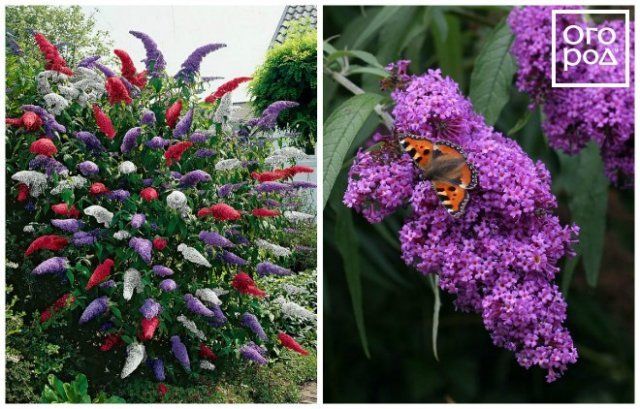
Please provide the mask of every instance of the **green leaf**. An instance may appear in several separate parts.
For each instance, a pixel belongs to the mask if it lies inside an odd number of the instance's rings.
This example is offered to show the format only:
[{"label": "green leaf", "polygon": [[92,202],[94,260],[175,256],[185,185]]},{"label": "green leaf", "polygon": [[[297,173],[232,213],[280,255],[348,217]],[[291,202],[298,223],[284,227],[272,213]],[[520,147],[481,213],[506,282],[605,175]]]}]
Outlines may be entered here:
[{"label": "green leaf", "polygon": [[381,68],[364,66],[350,65],[346,75],[361,74],[369,74],[385,78],[389,76],[389,73],[385,69]]},{"label": "green leaf", "polygon": [[434,302],[432,324],[432,348],[435,359],[439,361],[437,346],[437,340],[439,325],[439,318],[441,303],[440,298],[440,294],[438,284],[439,278],[434,274],[430,274],[427,278],[432,289],[434,296]]},{"label": "green leaf", "polygon": [[360,264],[360,259],[357,239],[351,211],[339,203],[335,209],[337,214],[336,219],[335,232],[336,236],[335,238],[337,246],[342,257],[348,287],[351,297],[353,311],[356,324],[364,353],[370,359],[370,355],[364,321]]},{"label": "green leaf", "polygon": [[374,18],[369,23],[353,43],[352,48],[356,49],[360,48],[388,22],[395,17],[394,16],[403,8],[400,6],[386,6],[381,8]]},{"label": "green leaf", "polygon": [[336,179],[339,173],[348,150],[351,145],[353,140],[377,104],[382,100],[382,96],[375,94],[371,94],[366,93],[352,97],[339,106],[327,119],[324,124],[323,159],[323,167],[324,171],[323,180],[323,209],[326,204]]},{"label": "green leaf", "polygon": [[357,58],[369,64],[370,66],[379,68],[384,70],[384,68],[373,54],[364,51],[358,50],[341,50],[331,53],[327,58],[325,64],[328,65],[340,58],[345,57],[352,57]]},{"label": "green leaf", "polygon": [[517,68],[509,50],[513,41],[513,36],[505,20],[498,24],[487,38],[477,58],[471,75],[470,92],[470,98],[476,111],[485,117],[486,122],[490,125],[495,124],[503,108],[509,99],[509,92],[513,76]]},{"label": "green leaf", "polygon": [[510,137],[511,136],[518,132],[527,125],[532,115],[532,111],[531,109],[527,109],[525,113],[507,133]]},{"label": "green leaf", "polygon": [[79,393],[82,395],[86,395],[88,392],[88,381],[86,375],[82,374],[78,374],[75,379],[74,382],[77,388]]},{"label": "green leaf", "polygon": [[605,175],[603,163],[597,145],[591,141],[578,155],[571,156],[558,152],[561,168],[559,184],[567,193],[569,197],[569,207],[572,219],[580,227],[579,242],[577,249],[582,258],[588,285],[596,287],[599,274],[604,244],[608,195],[608,180]]},{"label": "green leaf", "polygon": [[431,25],[431,30],[435,40],[434,42],[438,63],[444,75],[448,75],[459,84],[461,89],[464,89],[466,77],[463,72],[462,55],[462,36],[460,22],[456,16],[450,15],[445,15],[444,19],[447,28],[444,33],[437,23],[438,19],[435,20],[436,24]]},{"label": "green leaf", "polygon": [[447,40],[448,34],[448,23],[445,16],[443,7],[433,7],[431,14],[429,17],[435,24],[435,29],[437,33],[436,41],[443,43]]}]

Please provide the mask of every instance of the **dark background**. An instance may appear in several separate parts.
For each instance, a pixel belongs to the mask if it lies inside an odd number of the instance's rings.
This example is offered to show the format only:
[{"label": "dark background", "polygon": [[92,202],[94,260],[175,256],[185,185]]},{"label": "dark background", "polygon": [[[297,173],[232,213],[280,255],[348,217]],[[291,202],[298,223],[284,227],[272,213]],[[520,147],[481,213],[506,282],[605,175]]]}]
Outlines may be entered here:
[{"label": "dark background", "polygon": [[[395,214],[379,225],[371,225],[353,212],[357,240],[362,271],[362,294],[366,337],[370,350],[370,359],[365,356],[356,326],[352,304],[336,239],[335,207],[344,192],[346,170],[339,175],[324,214],[324,402],[633,402],[634,366],[633,191],[609,187],[603,255],[598,283],[595,289],[586,283],[584,267],[580,261],[573,276],[563,275],[570,281],[567,292],[568,318],[566,322],[579,352],[579,359],[561,379],[551,384],[545,382],[545,372],[537,368],[526,370],[517,364],[512,353],[494,346],[478,315],[456,312],[452,306],[453,297],[441,292],[442,302],[438,338],[439,363],[432,353],[431,335],[434,295],[425,278],[401,262],[397,236],[404,214]],[[393,17],[379,25],[382,7],[324,7],[324,35],[336,49],[360,49],[374,54],[382,65],[403,58],[412,59],[411,73],[421,74],[429,67],[440,67],[460,84],[462,92],[467,95],[474,61],[485,37],[509,12],[510,7],[438,7],[448,26],[448,44],[444,50],[434,47],[433,28],[424,19],[425,7],[403,7],[393,12]],[[549,148],[540,128],[540,116],[537,110],[525,127],[513,136],[532,158],[543,160],[556,180],[560,175],[558,155]],[[496,124],[496,129],[506,134],[527,111],[528,97],[514,88],[510,100]],[[353,95],[324,75],[324,119],[343,101]],[[347,158],[352,157],[358,146],[371,136],[380,122],[372,115],[356,138]],[[379,92],[378,78],[372,75],[356,75],[348,78],[369,92]],[[558,211],[564,224],[571,221],[565,192],[554,186],[560,205]],[[366,29],[374,32],[364,40],[360,39]]]}]

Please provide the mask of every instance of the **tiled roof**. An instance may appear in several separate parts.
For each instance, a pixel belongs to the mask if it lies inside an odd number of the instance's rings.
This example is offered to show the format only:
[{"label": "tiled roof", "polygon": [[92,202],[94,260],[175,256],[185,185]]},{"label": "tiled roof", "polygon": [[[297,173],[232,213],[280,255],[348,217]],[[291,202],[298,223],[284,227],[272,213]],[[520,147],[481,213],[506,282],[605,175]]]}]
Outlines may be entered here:
[{"label": "tiled roof", "polygon": [[312,27],[317,28],[317,10],[316,6],[310,5],[295,5],[293,6],[285,6],[283,13],[270,44],[272,48],[274,45],[283,43],[286,37],[286,22],[307,18],[308,18]]}]

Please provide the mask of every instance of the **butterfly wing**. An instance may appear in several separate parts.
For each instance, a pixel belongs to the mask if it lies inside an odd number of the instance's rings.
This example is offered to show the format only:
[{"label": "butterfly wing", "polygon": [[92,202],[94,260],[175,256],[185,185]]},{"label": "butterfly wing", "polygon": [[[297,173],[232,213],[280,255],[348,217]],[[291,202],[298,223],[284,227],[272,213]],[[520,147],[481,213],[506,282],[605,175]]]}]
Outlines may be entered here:
[{"label": "butterfly wing", "polygon": [[455,173],[450,175],[450,180],[458,182],[461,187],[465,189],[473,189],[477,184],[477,173],[474,167],[468,160],[465,153],[460,146],[446,141],[440,141],[435,144],[435,152],[434,154],[438,161],[447,162],[457,161],[462,162],[462,166],[456,167]]},{"label": "butterfly wing", "polygon": [[433,157],[434,151],[434,144],[430,140],[401,136],[399,140],[403,150],[409,154],[418,167],[424,170],[428,167]]},{"label": "butterfly wing", "polygon": [[432,184],[437,196],[450,215],[456,218],[462,215],[469,200],[469,194],[463,187],[449,182],[441,181],[433,181]]}]

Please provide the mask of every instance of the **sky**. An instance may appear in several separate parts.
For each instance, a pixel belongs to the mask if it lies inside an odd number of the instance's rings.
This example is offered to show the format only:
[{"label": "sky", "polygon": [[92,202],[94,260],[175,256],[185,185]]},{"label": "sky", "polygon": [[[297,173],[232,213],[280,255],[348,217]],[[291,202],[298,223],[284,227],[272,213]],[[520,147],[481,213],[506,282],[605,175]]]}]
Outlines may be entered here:
[{"label": "sky", "polygon": [[[95,7],[82,7],[85,14],[95,13],[97,29],[108,31],[113,42],[113,46],[127,51],[135,63],[138,70],[144,69],[144,64],[140,62],[146,55],[141,41],[130,35],[127,31],[134,30],[143,32],[155,39],[167,62],[167,71],[173,75],[178,71],[180,66],[190,53],[198,47],[210,43],[224,43],[228,46],[210,54],[205,58],[201,66],[201,76],[221,76],[226,79],[208,83],[212,92],[225,81],[240,76],[251,76],[254,71],[263,61],[272,37],[275,32],[285,6],[107,6]],[[250,99],[246,92],[247,86],[243,84],[233,94],[233,102],[243,102]]]}]

